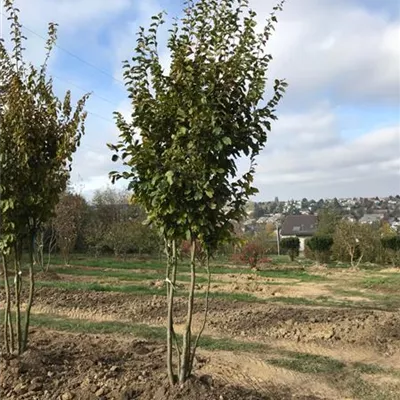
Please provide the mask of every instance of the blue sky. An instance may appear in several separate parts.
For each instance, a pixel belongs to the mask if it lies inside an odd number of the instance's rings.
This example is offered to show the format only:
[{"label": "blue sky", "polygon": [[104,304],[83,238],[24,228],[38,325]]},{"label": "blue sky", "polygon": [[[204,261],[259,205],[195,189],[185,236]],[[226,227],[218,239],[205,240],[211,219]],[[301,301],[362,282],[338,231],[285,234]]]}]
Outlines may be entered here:
[{"label": "blue sky", "polygon": [[[398,194],[400,190],[400,3],[396,0],[288,0],[269,46],[274,59],[270,69],[270,78],[285,77],[289,84],[288,92],[279,109],[280,120],[274,125],[266,148],[259,158],[256,183],[260,190],[257,200],[268,200],[278,196],[283,199],[308,197],[363,196]],[[116,142],[117,134],[112,118],[112,112],[116,109],[128,115],[130,110],[122,80],[121,61],[132,56],[135,43],[135,33],[140,25],[147,26],[151,15],[162,10],[168,11],[168,18],[179,15],[183,2],[167,0],[15,0],[21,11],[21,22],[34,33],[24,30],[28,38],[26,56],[35,63],[42,62],[44,42],[38,35],[46,36],[47,22],[52,21],[60,23],[58,45],[69,52],[56,48],[49,69],[54,78],[57,94],[71,88],[76,99],[86,91],[95,92],[88,103],[87,132],[76,155],[72,178],[78,189],[90,197],[93,191],[109,184],[107,174],[113,167],[105,142]],[[250,0],[251,5],[258,13],[260,22],[267,17],[275,2],[271,0]],[[168,62],[167,52],[161,48],[164,64]],[[4,23],[3,36],[7,39],[7,27]]]}]

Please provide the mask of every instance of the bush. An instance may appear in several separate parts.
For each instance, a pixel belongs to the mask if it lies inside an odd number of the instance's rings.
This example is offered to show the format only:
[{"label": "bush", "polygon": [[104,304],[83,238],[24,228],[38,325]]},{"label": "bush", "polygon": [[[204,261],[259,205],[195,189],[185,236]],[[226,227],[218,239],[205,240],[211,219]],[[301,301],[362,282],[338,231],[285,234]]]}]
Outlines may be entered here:
[{"label": "bush", "polygon": [[384,250],[388,257],[394,265],[400,263],[400,235],[395,235],[397,236],[393,236],[385,237],[381,238],[381,244]]},{"label": "bush", "polygon": [[318,235],[314,236],[307,241],[307,245],[312,252],[316,260],[321,263],[329,261],[330,255],[330,251],[332,247],[333,243],[333,238],[328,235]]},{"label": "bush", "polygon": [[315,251],[312,251],[309,245],[310,238],[305,240],[304,253],[304,257],[309,260],[316,260],[316,256],[314,252]]},{"label": "bush", "polygon": [[252,268],[257,268],[258,263],[267,263],[271,261],[269,258],[263,257],[266,251],[265,248],[256,242],[247,242],[240,250],[240,254],[236,255],[235,259],[250,266]]},{"label": "bush", "polygon": [[295,261],[293,260],[299,255],[300,247],[300,242],[299,238],[295,237],[289,237],[281,239],[280,245],[283,251],[290,256],[291,261]]}]

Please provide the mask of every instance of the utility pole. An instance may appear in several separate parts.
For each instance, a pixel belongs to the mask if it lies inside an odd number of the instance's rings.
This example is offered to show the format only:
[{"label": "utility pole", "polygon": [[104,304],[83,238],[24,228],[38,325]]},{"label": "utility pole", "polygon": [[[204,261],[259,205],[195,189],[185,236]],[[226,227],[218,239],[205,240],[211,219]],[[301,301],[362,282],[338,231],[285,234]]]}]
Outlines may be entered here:
[{"label": "utility pole", "polygon": [[277,241],[277,246],[278,256],[280,256],[280,235],[279,224],[280,223],[276,222],[276,229],[277,235],[276,233]]}]

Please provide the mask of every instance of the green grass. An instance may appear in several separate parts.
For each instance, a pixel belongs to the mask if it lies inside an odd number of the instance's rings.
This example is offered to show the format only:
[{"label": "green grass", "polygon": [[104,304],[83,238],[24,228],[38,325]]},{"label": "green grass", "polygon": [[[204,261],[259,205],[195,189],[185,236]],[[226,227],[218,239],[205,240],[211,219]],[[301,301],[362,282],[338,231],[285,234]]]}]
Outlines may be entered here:
[{"label": "green grass", "polygon": [[306,353],[287,352],[282,353],[287,357],[276,359],[277,358],[268,359],[266,362],[273,365],[303,373],[335,373],[344,369],[347,364],[330,357],[317,355]]},{"label": "green grass", "polygon": [[[142,281],[151,280],[164,279],[164,274],[158,273],[157,272],[151,273],[140,273],[133,271],[129,272],[123,271],[106,270],[85,268],[85,269],[80,268],[64,267],[60,267],[56,268],[52,268],[51,271],[60,274],[78,276],[100,277],[107,278],[116,278],[120,280],[129,281]],[[183,282],[190,282],[190,275],[178,275],[176,280]],[[196,279],[197,283],[206,283],[207,279],[202,276],[197,276]]]},{"label": "green grass", "polygon": [[[106,271],[116,269],[133,271],[138,270],[146,270],[153,271],[155,275],[159,270],[163,275],[165,272],[165,261],[120,260],[110,257],[103,257],[97,258],[74,254],[71,258],[70,264],[76,267],[94,267],[105,271],[91,270],[87,268],[83,271],[76,268],[71,269],[63,267],[55,268],[54,271],[60,273],[73,275],[102,276],[114,277],[123,280],[138,280],[155,279],[151,274],[138,274],[134,276],[126,272],[120,271]],[[328,281],[327,277],[311,274],[304,270],[294,268],[278,270],[274,269],[258,271],[253,271],[248,267],[236,267],[225,264],[212,263],[211,270],[213,274],[254,274],[262,277],[279,279],[280,278],[296,280],[302,282],[317,282]],[[275,264],[286,264],[290,261],[288,256],[272,256],[273,260]],[[57,255],[52,257],[52,264],[63,266],[65,262]],[[189,272],[190,267],[187,261],[179,264],[179,271],[184,272]],[[178,280],[185,282],[191,279],[186,275],[179,274]],[[206,277],[199,276],[198,283],[206,283]],[[198,268],[198,274],[204,273],[203,269]]]},{"label": "green grass", "polygon": [[[360,373],[367,374],[380,374],[388,372],[388,369],[386,369],[378,365],[372,364],[367,364],[359,362],[356,362],[351,365]],[[395,372],[390,372],[393,373]]]},{"label": "green grass", "polygon": [[257,273],[259,276],[273,278],[279,278],[292,279],[299,280],[303,282],[316,282],[327,281],[328,279],[327,277],[318,275],[310,274],[305,271],[297,269],[286,269],[282,270],[266,270],[258,271]]},{"label": "green grass", "polygon": [[364,279],[360,284],[365,288],[380,291],[399,293],[400,291],[400,273],[391,273],[389,274],[385,274],[385,276],[380,276],[368,277]]},{"label": "green grass", "polygon": [[97,322],[80,319],[73,319],[47,314],[32,314],[31,320],[33,326],[63,331],[74,332],[81,332],[95,334],[129,334],[137,337],[155,340],[164,340],[166,336],[164,327],[153,327],[143,324],[129,324],[117,321]]},{"label": "green grass", "polygon": [[[325,296],[321,296],[311,300],[311,299],[303,297],[290,297],[280,296],[265,298],[260,298],[250,293],[236,292],[220,292],[210,291],[210,298],[238,302],[263,304],[274,303],[286,304],[290,305],[336,307],[364,309],[367,310],[381,310],[390,311],[398,309],[400,305],[400,300],[397,296],[379,295],[371,294],[367,297],[374,297],[373,302],[351,301],[341,301]],[[126,294],[152,296],[165,296],[166,292],[165,288],[158,288],[146,285],[124,284],[113,284],[93,282],[77,282],[53,281],[39,281],[35,282],[37,287],[57,288],[67,290],[125,293]],[[177,297],[186,297],[188,292],[184,289],[177,289],[175,293]],[[205,298],[205,293],[201,292],[195,296],[201,298]],[[5,284],[0,281],[0,288]]]},{"label": "green grass", "polygon": [[129,285],[121,285],[101,284],[97,283],[77,282],[48,281],[47,281],[40,281],[36,282],[36,287],[44,287],[57,288],[69,290],[80,290],[100,292],[108,292],[127,293],[141,295],[165,295],[164,290],[150,287],[149,286]]},{"label": "green grass", "polygon": [[[98,258],[83,256],[75,256],[70,259],[70,265],[75,266],[95,267],[107,269],[126,269],[130,270],[141,269],[160,270],[165,271],[165,263],[161,262],[153,261],[125,260],[120,260],[113,258],[103,258],[105,257]],[[56,265],[63,265],[65,264],[62,258],[55,256],[51,258],[51,264]],[[189,266],[185,266],[187,270]]]},{"label": "green grass", "polygon": [[[117,321],[98,322],[81,319],[72,319],[49,314],[32,314],[31,322],[32,326],[62,331],[79,333],[81,332],[93,334],[124,334],[132,335],[139,338],[144,338],[149,340],[162,341],[166,341],[166,329],[163,327],[156,327],[143,324],[126,323]],[[243,342],[224,338],[218,339],[203,335],[200,341],[200,347],[209,350],[238,351],[256,352],[265,351],[269,351],[270,347],[261,343]],[[182,336],[178,335],[179,339]]]}]

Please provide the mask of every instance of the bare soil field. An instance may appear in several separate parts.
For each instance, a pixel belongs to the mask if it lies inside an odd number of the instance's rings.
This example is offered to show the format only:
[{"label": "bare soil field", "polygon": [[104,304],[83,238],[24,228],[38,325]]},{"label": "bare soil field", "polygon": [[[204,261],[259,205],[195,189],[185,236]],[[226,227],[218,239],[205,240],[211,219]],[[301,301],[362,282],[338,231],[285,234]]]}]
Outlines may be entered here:
[{"label": "bare soil field", "polygon": [[[337,399],[400,400],[400,273],[396,270],[351,271],[343,269],[316,268],[310,270],[292,267],[248,272],[230,267],[214,269],[208,324],[201,341],[195,368],[195,375],[184,387],[168,389],[165,367],[165,332],[166,302],[161,267],[115,265],[111,268],[101,268],[93,261],[93,267],[76,265],[65,267],[53,266],[51,274],[38,274],[37,295],[33,309],[31,347],[20,359],[2,357],[0,361],[0,399],[142,399],[213,399],[217,400],[250,399]],[[178,295],[175,306],[177,333],[183,327],[186,305],[183,288],[189,283],[186,271],[180,273]],[[200,274],[197,288],[201,294],[195,303],[195,331],[199,326],[204,307],[204,276]]]}]

